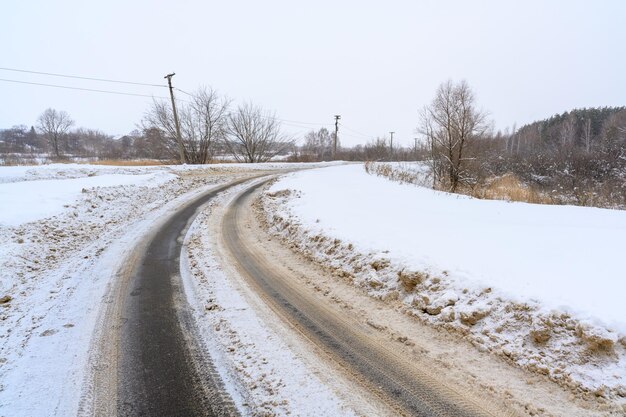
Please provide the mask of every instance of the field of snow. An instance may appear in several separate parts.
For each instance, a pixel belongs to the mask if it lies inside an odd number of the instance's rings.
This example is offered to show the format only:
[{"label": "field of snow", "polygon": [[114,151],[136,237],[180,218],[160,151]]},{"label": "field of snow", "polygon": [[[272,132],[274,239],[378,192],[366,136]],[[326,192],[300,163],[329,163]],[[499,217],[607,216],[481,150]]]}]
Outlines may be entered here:
[{"label": "field of snow", "polygon": [[335,269],[338,275],[355,281],[374,296],[400,298],[410,307],[410,312],[426,320],[465,332],[477,346],[505,355],[526,368],[548,374],[556,380],[602,392],[606,387],[624,393],[626,381],[626,309],[623,300],[626,289],[621,243],[626,232],[626,212],[622,211],[568,206],[554,206],[482,200],[394,182],[366,173],[362,165],[350,165],[299,172],[285,176],[270,188],[263,199],[266,212],[275,232],[296,245],[301,250]]},{"label": "field of snow", "polygon": [[24,223],[46,218],[62,212],[64,208],[76,201],[83,190],[99,187],[109,187],[127,185],[147,186],[152,187],[158,186],[174,178],[174,174],[159,172],[158,173],[138,175],[120,174],[109,174],[90,177],[56,180],[38,180],[23,182],[17,182],[0,184],[0,211],[2,215],[0,219],[0,224],[15,226]]}]

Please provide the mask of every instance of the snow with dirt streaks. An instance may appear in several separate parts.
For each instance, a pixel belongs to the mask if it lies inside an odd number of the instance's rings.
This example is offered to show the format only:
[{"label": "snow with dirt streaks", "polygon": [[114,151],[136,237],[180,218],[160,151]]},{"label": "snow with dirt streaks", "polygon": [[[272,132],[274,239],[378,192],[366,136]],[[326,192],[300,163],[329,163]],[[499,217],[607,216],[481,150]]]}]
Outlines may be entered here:
[{"label": "snow with dirt streaks", "polygon": [[209,207],[199,214],[187,234],[181,262],[181,271],[186,297],[190,304],[205,343],[228,391],[243,416],[353,416],[357,415],[315,374],[320,371],[312,368],[305,363],[288,343],[264,322],[263,316],[246,296],[242,287],[234,282],[230,273],[221,267],[213,240],[216,234],[209,221],[218,214],[213,213],[219,205],[224,205],[235,193],[230,193],[223,197],[218,197]]}]

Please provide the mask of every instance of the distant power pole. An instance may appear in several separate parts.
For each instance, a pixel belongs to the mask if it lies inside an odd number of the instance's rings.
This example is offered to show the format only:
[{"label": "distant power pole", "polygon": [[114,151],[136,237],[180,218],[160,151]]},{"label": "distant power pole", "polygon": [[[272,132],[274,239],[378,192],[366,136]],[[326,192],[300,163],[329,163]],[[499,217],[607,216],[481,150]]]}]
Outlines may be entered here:
[{"label": "distant power pole", "polygon": [[333,149],[332,159],[335,160],[336,158],[337,149],[338,137],[338,127],[339,121],[341,117],[340,115],[335,115],[335,131]]},{"label": "distant power pole", "polygon": [[175,125],[178,145],[181,163],[182,164],[186,163],[185,158],[184,151],[180,129],[179,123],[174,97],[172,84],[171,79],[176,73],[172,73],[165,76],[168,81],[169,88],[171,99],[172,106]]},{"label": "distant power pole", "polygon": [[418,138],[414,138],[414,149],[416,161],[417,161],[418,157],[417,144]]},{"label": "distant power pole", "polygon": [[393,136],[395,132],[391,131],[390,134],[390,160],[392,159],[393,155]]}]

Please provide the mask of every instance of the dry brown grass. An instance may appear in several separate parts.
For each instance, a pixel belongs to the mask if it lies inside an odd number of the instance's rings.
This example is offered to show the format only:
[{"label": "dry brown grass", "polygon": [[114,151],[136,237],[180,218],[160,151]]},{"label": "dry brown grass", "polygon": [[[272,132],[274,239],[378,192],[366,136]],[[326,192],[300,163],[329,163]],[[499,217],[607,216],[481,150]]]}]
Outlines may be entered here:
[{"label": "dry brown grass", "polygon": [[532,187],[521,182],[517,177],[512,174],[508,174],[489,180],[484,185],[480,185],[470,190],[464,190],[468,194],[476,198],[485,199],[500,200],[531,203],[536,204],[552,204],[553,202],[551,198],[536,191]]},{"label": "dry brown grass", "polygon": [[364,165],[365,171],[369,174],[385,177],[395,182],[413,184],[417,183],[418,177],[417,173],[409,170],[396,167],[386,163],[379,163],[372,161],[366,161]]},{"label": "dry brown grass", "polygon": [[173,163],[171,161],[153,160],[124,160],[111,159],[107,160],[101,160],[97,161],[89,162],[89,164],[96,165],[119,166],[141,166],[164,165],[168,165]]},{"label": "dry brown grass", "polygon": [[[524,183],[512,174],[506,174],[502,176],[491,178],[482,183],[472,186],[460,185],[455,192],[481,199],[500,200],[515,202],[523,202],[535,204],[558,204],[559,202],[554,200],[551,195],[539,192],[530,185]],[[364,166],[367,173],[384,177],[400,183],[416,183],[418,176],[416,173],[394,167],[389,164],[367,161]]]}]

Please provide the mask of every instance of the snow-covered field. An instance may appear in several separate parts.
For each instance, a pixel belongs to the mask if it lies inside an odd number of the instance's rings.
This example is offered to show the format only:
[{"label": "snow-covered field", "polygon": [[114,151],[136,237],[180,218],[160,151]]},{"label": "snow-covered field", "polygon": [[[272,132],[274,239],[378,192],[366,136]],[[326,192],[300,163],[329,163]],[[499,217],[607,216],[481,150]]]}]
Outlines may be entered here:
[{"label": "snow-covered field", "polygon": [[622,211],[566,206],[553,206],[480,200],[395,182],[367,174],[360,164],[293,173],[277,181],[262,198],[263,206],[274,233],[287,240],[307,255],[330,266],[337,275],[354,282],[376,297],[403,299],[408,313],[430,322],[465,334],[478,348],[506,356],[521,366],[547,375],[565,385],[590,390],[604,396],[626,396],[626,281],[622,261],[622,243],[626,230],[626,212]]}]

